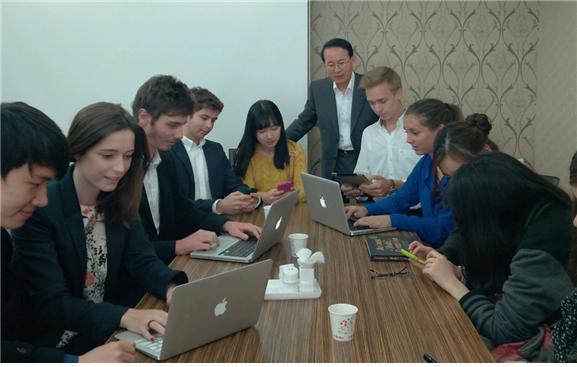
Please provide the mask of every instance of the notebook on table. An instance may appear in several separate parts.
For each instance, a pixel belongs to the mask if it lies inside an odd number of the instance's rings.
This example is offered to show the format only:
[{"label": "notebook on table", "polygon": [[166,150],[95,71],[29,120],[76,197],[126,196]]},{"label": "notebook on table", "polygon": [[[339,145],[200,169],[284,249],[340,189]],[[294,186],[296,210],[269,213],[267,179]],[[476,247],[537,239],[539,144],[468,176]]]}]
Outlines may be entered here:
[{"label": "notebook on table", "polygon": [[347,219],[339,183],[327,179],[303,172],[301,176],[307,200],[308,207],[311,219],[345,234],[352,236],[396,230],[394,227],[372,228],[365,226],[361,226],[355,227],[353,221]]},{"label": "notebook on table", "polygon": [[244,240],[227,235],[223,235],[219,236],[219,245],[206,251],[196,251],[189,253],[192,258],[249,263],[254,261],[264,253],[282,240],[286,227],[291,216],[295,205],[298,200],[298,190],[296,190],[281,199],[273,203],[267,216],[259,239],[251,238]]},{"label": "notebook on table", "polygon": [[164,360],[206,344],[252,326],[258,321],[264,299],[265,289],[272,270],[272,260],[267,260],[177,286],[174,290],[170,307],[164,337],[157,336],[154,342],[150,342],[138,334],[127,331],[115,335],[115,339],[133,341],[137,350],[157,360]]},{"label": "notebook on table", "polygon": [[364,240],[366,246],[371,260],[376,261],[402,261],[406,262],[410,260],[399,252],[401,249],[408,250],[411,243],[415,241],[419,241],[419,239],[416,235],[404,236],[400,236],[388,234],[372,234],[367,236]]}]

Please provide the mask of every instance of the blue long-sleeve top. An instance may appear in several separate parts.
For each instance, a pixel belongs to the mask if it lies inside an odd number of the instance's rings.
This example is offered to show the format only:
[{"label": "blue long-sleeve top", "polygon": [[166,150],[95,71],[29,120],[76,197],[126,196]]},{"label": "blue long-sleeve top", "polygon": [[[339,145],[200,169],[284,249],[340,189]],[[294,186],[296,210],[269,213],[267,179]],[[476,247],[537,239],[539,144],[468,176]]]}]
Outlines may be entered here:
[{"label": "blue long-sleeve top", "polygon": [[[370,204],[365,204],[369,216],[390,214],[391,225],[400,230],[416,232],[421,240],[435,247],[441,246],[447,238],[453,227],[453,219],[451,210],[443,198],[449,181],[448,177],[443,177],[435,187],[435,178],[432,158],[427,154],[419,160],[403,185],[392,195]],[[407,210],[418,203],[422,206],[423,217],[404,215]],[[433,197],[434,188],[439,193],[438,198]]]}]

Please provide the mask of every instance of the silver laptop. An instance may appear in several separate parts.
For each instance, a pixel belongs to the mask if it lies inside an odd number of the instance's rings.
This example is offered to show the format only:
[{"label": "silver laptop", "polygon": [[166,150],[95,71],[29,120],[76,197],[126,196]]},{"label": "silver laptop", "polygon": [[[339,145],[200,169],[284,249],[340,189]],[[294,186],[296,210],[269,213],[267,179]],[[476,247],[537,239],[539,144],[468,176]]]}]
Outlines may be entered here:
[{"label": "silver laptop", "polygon": [[150,342],[139,335],[126,330],[114,336],[117,340],[135,341],[135,348],[145,354],[157,360],[164,360],[252,326],[257,322],[260,314],[267,282],[271,275],[272,265],[272,259],[263,261],[175,287],[173,295],[164,336],[156,336],[155,342]]},{"label": "silver laptop", "polygon": [[352,236],[396,230],[394,227],[372,228],[365,226],[360,226],[356,227],[353,225],[354,221],[347,219],[339,183],[327,179],[303,172],[302,171],[301,176],[306,196],[311,219],[345,234]]},{"label": "silver laptop", "polygon": [[219,245],[206,251],[196,251],[189,253],[192,258],[226,261],[248,263],[252,262],[282,240],[286,226],[292,214],[295,205],[298,199],[298,190],[296,190],[272,204],[268,215],[263,226],[262,232],[259,239],[251,238],[245,241],[238,238],[227,235],[223,235],[219,236]]}]

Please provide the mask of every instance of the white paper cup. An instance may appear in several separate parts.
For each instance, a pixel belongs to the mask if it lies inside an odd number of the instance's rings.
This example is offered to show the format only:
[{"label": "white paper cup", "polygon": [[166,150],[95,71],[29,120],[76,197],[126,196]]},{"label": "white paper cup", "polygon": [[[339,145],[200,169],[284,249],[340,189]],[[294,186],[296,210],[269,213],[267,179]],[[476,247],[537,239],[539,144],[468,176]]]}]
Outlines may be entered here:
[{"label": "white paper cup", "polygon": [[333,304],[328,307],[330,318],[333,339],[337,341],[351,341],[355,330],[356,318],[358,310],[356,306],[348,304]]},{"label": "white paper cup", "polygon": [[290,242],[291,248],[291,252],[293,256],[296,256],[296,254],[300,249],[305,248],[307,247],[308,235],[309,234],[301,233],[293,233],[288,236]]},{"label": "white paper cup", "polygon": [[272,205],[265,205],[264,207],[263,205],[264,217],[266,219],[269,213],[271,206]]}]

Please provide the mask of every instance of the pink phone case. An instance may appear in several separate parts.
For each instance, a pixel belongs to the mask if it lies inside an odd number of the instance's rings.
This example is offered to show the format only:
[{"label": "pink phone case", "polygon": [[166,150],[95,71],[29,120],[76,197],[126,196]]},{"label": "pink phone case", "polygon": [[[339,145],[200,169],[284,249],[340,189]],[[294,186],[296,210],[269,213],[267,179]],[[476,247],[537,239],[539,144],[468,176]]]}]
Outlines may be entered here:
[{"label": "pink phone case", "polygon": [[291,191],[292,189],[292,182],[290,181],[285,181],[287,182],[283,182],[277,185],[277,190],[285,192]]}]

